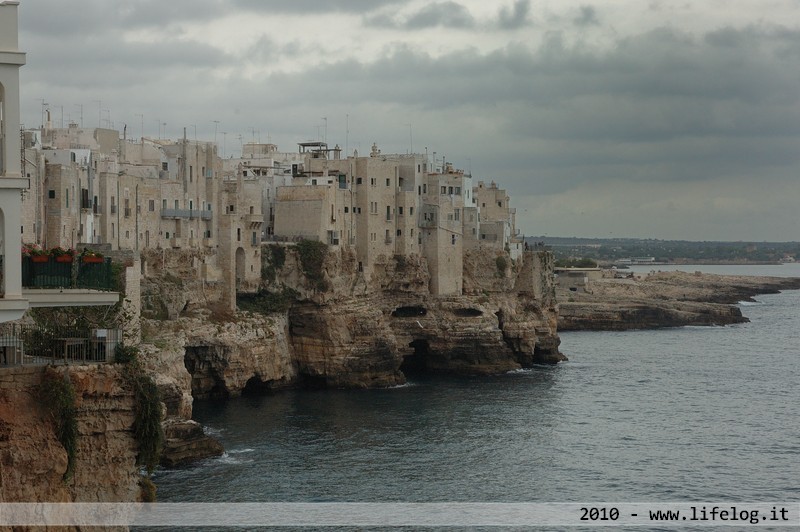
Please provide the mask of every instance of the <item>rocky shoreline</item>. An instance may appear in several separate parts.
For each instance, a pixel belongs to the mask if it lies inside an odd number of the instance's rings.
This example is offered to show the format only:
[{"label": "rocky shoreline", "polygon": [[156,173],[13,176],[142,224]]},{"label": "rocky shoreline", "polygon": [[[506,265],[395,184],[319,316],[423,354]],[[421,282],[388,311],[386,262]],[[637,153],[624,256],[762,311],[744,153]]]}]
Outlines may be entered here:
[{"label": "rocky shoreline", "polygon": [[592,282],[586,292],[572,292],[558,289],[556,298],[559,302],[558,331],[593,330],[597,331],[643,329],[686,326],[710,326],[749,322],[736,304],[741,301],[753,301],[753,297],[760,294],[775,293],[785,290],[800,289],[800,278],[719,275],[702,273],[660,272],[638,279],[602,279]]}]

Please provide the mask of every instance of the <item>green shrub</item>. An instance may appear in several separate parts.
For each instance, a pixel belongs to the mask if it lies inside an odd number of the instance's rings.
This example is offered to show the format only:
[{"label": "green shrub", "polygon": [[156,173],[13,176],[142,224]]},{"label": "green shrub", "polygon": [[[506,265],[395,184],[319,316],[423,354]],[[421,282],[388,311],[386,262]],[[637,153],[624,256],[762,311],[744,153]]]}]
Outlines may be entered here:
[{"label": "green shrub", "polygon": [[299,296],[298,292],[288,287],[284,287],[279,291],[274,291],[262,290],[256,294],[241,294],[237,296],[237,306],[242,310],[265,314],[269,314],[286,311]]},{"label": "green shrub", "polygon": [[136,439],[139,445],[139,453],[137,457],[137,464],[145,467],[149,475],[158,464],[164,439],[163,430],[161,424],[161,401],[160,394],[153,378],[142,373],[130,375],[135,392],[136,410],[133,428]]},{"label": "green shrub", "polygon": [[126,346],[120,343],[116,345],[114,356],[114,361],[117,363],[121,363],[125,364],[134,361],[138,355],[138,348],[134,346]]},{"label": "green shrub", "polygon": [[67,453],[67,468],[63,476],[65,483],[73,476],[76,456],[78,431],[76,413],[76,396],[74,387],[66,374],[62,376],[47,374],[44,379],[39,390],[40,399],[49,412],[55,426],[56,436]]},{"label": "green shrub", "polygon": [[501,255],[496,257],[496,265],[498,276],[503,277],[505,276],[506,270],[508,266],[508,263],[505,256]]},{"label": "green shrub", "polygon": [[597,267],[597,263],[591,259],[587,258],[582,258],[578,259],[559,259],[555,261],[555,267],[564,268],[593,268]]},{"label": "green shrub", "polygon": [[323,292],[327,290],[328,286],[323,274],[323,264],[329,247],[324,243],[317,241],[305,240],[301,240],[296,247],[299,256],[301,268],[306,277],[316,289]]}]

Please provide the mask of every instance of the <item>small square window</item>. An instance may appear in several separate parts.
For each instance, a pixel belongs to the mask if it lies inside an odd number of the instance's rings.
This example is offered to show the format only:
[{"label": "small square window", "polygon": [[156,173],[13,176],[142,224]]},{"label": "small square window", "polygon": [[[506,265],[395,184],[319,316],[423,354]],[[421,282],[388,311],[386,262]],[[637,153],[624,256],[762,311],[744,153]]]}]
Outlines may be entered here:
[{"label": "small square window", "polygon": [[48,198],[51,199],[55,199],[56,195],[55,190],[52,190],[52,189],[48,191]]}]

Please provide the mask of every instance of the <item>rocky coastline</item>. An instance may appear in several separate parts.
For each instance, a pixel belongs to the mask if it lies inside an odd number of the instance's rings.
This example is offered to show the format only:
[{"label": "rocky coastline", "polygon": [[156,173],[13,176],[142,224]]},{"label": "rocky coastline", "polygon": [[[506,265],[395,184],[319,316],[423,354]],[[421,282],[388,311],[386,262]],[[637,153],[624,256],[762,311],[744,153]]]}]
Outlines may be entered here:
[{"label": "rocky coastline", "polygon": [[597,331],[645,329],[686,326],[715,326],[741,323],[749,321],[736,304],[741,301],[753,301],[753,297],[760,294],[775,293],[785,290],[800,289],[800,278],[719,275],[702,273],[670,272],[659,272],[637,279],[601,279],[592,282],[586,291],[557,290],[559,305],[558,330],[563,331],[593,330]]}]

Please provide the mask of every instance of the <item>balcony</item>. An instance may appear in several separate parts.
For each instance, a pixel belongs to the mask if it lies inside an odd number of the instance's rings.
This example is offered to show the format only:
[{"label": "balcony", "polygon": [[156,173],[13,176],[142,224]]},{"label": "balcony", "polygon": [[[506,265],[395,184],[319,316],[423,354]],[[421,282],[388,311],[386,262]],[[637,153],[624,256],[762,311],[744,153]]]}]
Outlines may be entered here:
[{"label": "balcony", "polygon": [[170,238],[170,246],[174,248],[181,248],[183,245],[183,239],[180,237],[174,237]]},{"label": "balcony", "polygon": [[115,291],[115,284],[112,271],[112,264],[110,258],[99,259],[103,262],[83,262],[80,257],[76,257],[70,262],[59,262],[56,257],[51,256],[33,257],[24,255],[22,265],[22,288],[58,289],[87,289],[105,291]]},{"label": "balcony", "polygon": [[258,228],[264,223],[264,219],[263,215],[259,214],[249,214],[242,217],[245,224],[249,225],[250,228]]},{"label": "balcony", "polygon": [[212,210],[178,209],[161,209],[161,217],[165,219],[200,219],[206,221],[212,220]]}]

